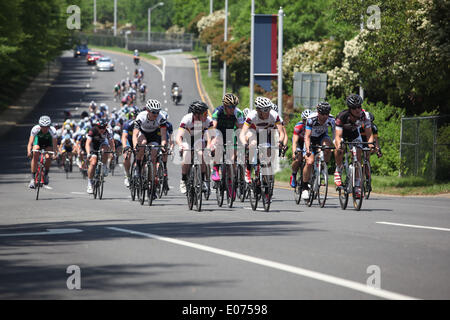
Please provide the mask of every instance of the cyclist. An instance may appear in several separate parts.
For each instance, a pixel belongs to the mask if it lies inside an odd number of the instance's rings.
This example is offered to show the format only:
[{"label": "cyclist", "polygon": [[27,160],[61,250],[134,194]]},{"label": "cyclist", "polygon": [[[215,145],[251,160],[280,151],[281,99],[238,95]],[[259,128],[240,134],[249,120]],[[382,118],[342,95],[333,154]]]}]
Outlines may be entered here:
[{"label": "cyclist", "polygon": [[[284,146],[283,151],[284,152],[286,152],[287,148],[288,137],[284,122],[281,115],[280,119],[281,121],[284,134],[284,140],[282,141]],[[278,114],[279,114],[279,110],[277,105],[273,103],[272,104],[272,110],[273,110]]]},{"label": "cyclist", "polygon": [[[102,150],[106,152],[110,149],[114,148],[114,143],[112,140],[112,136],[111,132],[107,129],[107,121],[104,119],[98,119],[94,122],[94,126],[88,133],[87,138],[85,146],[88,157],[89,164],[88,173],[88,182],[87,193],[93,194],[92,184],[92,180],[95,172],[95,168],[97,164],[97,154],[94,153]],[[106,163],[107,163],[108,157],[103,157],[104,169],[104,173],[106,177],[108,173]]]},{"label": "cyclist", "polygon": [[[33,155],[31,150],[41,150],[43,149],[49,151],[53,150],[54,154],[52,158],[56,159],[57,145],[57,137],[55,128],[51,126],[51,121],[50,117],[44,115],[40,117],[38,124],[33,127],[31,131],[27,147],[27,154],[28,158],[32,158],[31,163],[31,172],[32,180],[30,181],[29,188],[35,188],[35,176],[40,155],[36,151]],[[44,183],[46,186],[49,182],[48,175],[51,163],[51,157],[47,154],[46,156],[44,174]]]},{"label": "cyclist", "polygon": [[[238,97],[231,93],[228,93],[223,96],[222,105],[216,108],[212,116],[213,124],[213,128],[217,130],[211,146],[213,151],[218,146],[222,146],[229,141],[233,141],[233,144],[236,145],[237,140],[234,133],[236,129],[241,129],[245,121],[243,113],[237,106],[239,103]],[[217,163],[214,161],[211,179],[216,182],[220,180]],[[236,155],[233,153],[231,160],[234,164]],[[230,133],[227,137],[227,130]]]},{"label": "cyclist", "polygon": [[[160,114],[161,108],[161,104],[158,100],[150,99],[146,103],[146,110],[139,113],[136,118],[133,133],[133,137],[132,139],[134,148],[137,149],[136,154],[138,173],[140,176],[141,169],[144,164],[142,162],[145,152],[144,148],[137,148],[138,146],[153,145],[162,145],[165,154],[165,147],[167,143],[167,137],[166,133],[167,129],[166,124],[166,119]],[[151,158],[153,165],[153,172],[156,173],[156,160],[157,150],[152,148],[151,153]]]},{"label": "cyclist", "polygon": [[290,184],[293,189],[297,186],[297,180],[296,176],[299,169],[303,161],[304,138],[307,119],[312,113],[310,109],[305,109],[301,115],[302,121],[300,121],[295,125],[292,138],[292,148],[293,152],[292,173],[290,179]]},{"label": "cyclist", "polygon": [[147,85],[144,83],[142,83],[139,88],[139,91],[142,98],[142,101],[145,101],[145,99],[147,92]]},{"label": "cyclist", "polygon": [[89,111],[90,113],[94,113],[96,112],[97,104],[93,101],[91,101],[89,105]]},{"label": "cyclist", "polygon": [[61,142],[61,144],[59,148],[59,151],[62,156],[62,162],[64,165],[66,157],[69,157],[70,165],[70,172],[72,172],[73,159],[73,155],[75,146],[75,142],[72,138],[70,134],[66,134]]},{"label": "cyclist", "polygon": [[144,69],[140,68],[138,71],[139,73],[138,77],[140,80],[141,82],[144,78]]},{"label": "cyclist", "polygon": [[[359,130],[364,123],[366,137],[368,137],[368,142],[373,142],[373,135],[370,121],[362,110],[362,105],[363,101],[362,97],[357,94],[352,94],[347,97],[346,102],[348,109],[341,111],[336,118],[335,156],[336,166],[336,170],[334,176],[335,183],[337,187],[342,186],[341,176],[343,165],[343,150],[341,144],[342,140],[350,142],[362,142],[361,136]],[[360,177],[355,177],[356,197],[361,197],[361,191],[359,187],[360,183]],[[361,149],[357,148],[357,157],[358,161],[361,161]]]},{"label": "cyclist", "polygon": [[137,49],[134,50],[134,55],[133,59],[135,64],[138,65],[139,63],[140,58],[139,57],[139,53]]},{"label": "cyclist", "polygon": [[[246,182],[251,183],[251,170],[250,172],[251,165],[257,164],[254,155],[257,145],[262,145],[267,147],[268,149],[266,156],[271,157],[272,137],[272,131],[276,128],[279,134],[279,140],[278,144],[280,149],[285,147],[282,141],[285,141],[283,126],[279,116],[272,108],[272,104],[271,100],[265,97],[256,97],[254,104],[256,109],[249,112],[246,120],[240,134],[240,142],[245,145],[249,144],[249,158],[252,159],[247,166],[246,171]],[[271,167],[270,161],[266,164]]]},{"label": "cyclist", "polygon": [[115,84],[113,91],[114,96],[114,100],[115,102],[117,98],[121,96],[121,86],[120,82],[119,82]]},{"label": "cyclist", "polygon": [[[311,145],[332,146],[332,141],[328,134],[328,127],[331,127],[331,131],[334,137],[335,127],[335,121],[334,116],[330,115],[331,107],[328,102],[320,102],[317,107],[317,112],[313,113],[307,118],[304,141],[304,155],[306,162],[303,170],[302,191],[301,197],[305,200],[309,199],[309,187],[308,183],[310,178],[311,172],[314,162],[314,152],[311,147]],[[324,149],[324,159],[327,164],[331,157],[331,151],[328,149]]]},{"label": "cyclist", "polygon": [[208,116],[208,107],[204,102],[198,101],[193,101],[188,108],[190,112],[183,117],[180,123],[176,138],[176,142],[182,153],[182,175],[180,183],[180,189],[181,193],[186,194],[186,183],[191,161],[191,153],[189,152],[184,153],[183,150],[192,148],[196,150],[198,157],[202,163],[201,169],[202,173],[202,181],[205,181],[206,166],[203,160],[203,153],[202,149],[206,146],[209,149],[211,145],[213,123],[212,119]]},{"label": "cyclist", "polygon": [[130,170],[131,164],[131,149],[133,145],[133,133],[135,122],[134,123],[135,116],[135,112],[130,112],[130,120],[126,121],[123,126],[122,131],[122,137],[121,137],[123,149],[123,165],[125,174],[124,183],[125,187],[129,187],[129,184],[131,176]]}]

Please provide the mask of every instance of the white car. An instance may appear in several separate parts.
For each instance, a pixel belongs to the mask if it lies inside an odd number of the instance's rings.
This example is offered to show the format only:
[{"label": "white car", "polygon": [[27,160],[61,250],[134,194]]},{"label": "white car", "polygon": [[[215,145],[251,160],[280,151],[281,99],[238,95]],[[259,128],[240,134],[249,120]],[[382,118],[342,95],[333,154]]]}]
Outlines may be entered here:
[{"label": "white car", "polygon": [[110,57],[102,57],[97,60],[96,67],[97,71],[114,71],[114,65]]}]

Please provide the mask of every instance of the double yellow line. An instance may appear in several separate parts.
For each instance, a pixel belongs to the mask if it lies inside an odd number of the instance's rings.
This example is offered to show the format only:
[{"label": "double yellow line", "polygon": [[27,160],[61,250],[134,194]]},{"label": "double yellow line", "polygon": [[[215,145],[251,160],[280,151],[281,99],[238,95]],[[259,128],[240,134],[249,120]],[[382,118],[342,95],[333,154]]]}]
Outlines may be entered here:
[{"label": "double yellow line", "polygon": [[[212,115],[210,110],[212,107],[213,109],[212,103],[209,98],[206,94],[204,96],[200,80],[199,69],[199,65],[196,58],[191,59],[193,60],[195,73],[196,83],[199,95],[200,95],[201,100],[209,106],[208,112],[210,117],[212,117]],[[208,101],[208,102],[206,101],[207,99]]]}]

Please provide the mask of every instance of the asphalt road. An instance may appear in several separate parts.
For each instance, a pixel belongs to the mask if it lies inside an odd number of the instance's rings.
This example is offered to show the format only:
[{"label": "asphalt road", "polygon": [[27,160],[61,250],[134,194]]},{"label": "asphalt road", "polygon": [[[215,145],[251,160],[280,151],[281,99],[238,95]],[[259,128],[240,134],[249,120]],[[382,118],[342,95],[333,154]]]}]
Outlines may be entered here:
[{"label": "asphalt road", "polygon": [[[103,200],[95,200],[86,193],[86,184],[76,168],[68,180],[61,169],[53,166],[50,172],[50,189],[43,190],[39,201],[35,201],[35,192],[26,188],[30,178],[26,147],[30,130],[42,114],[49,114],[54,121],[61,121],[63,109],[69,108],[78,116],[91,100],[115,107],[112,94],[113,84],[134,71],[132,58],[117,54],[108,54],[115,60],[116,72],[96,72],[81,59],[75,59],[68,53],[61,58],[63,66],[61,73],[32,115],[0,140],[0,299],[186,299],[190,300],[255,299],[295,300],[306,299],[450,299],[450,220],[449,199],[436,197],[396,197],[374,196],[364,203],[361,211],[340,209],[338,199],[330,197],[325,208],[300,206],[294,203],[292,190],[277,188],[270,212],[252,211],[249,202],[237,202],[232,209],[218,207],[213,195],[200,213],[188,210],[185,197],[179,193],[180,167],[174,163],[169,165],[169,184],[172,188],[167,197],[155,201],[151,208],[131,201],[128,190],[123,186],[123,172],[107,177]],[[186,111],[188,103],[199,97],[192,60],[183,55],[165,55],[165,68],[143,62],[150,97],[159,99],[167,109],[175,128]],[[174,106],[170,100],[170,83],[177,81],[183,89],[182,105]],[[80,289],[69,290],[70,284],[80,284]]]}]

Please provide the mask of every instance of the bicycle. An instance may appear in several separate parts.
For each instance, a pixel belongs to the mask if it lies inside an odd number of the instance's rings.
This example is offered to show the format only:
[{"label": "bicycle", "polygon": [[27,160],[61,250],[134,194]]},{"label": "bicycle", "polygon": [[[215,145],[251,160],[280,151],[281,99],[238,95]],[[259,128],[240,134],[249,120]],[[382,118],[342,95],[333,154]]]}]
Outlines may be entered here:
[{"label": "bicycle", "polygon": [[[87,163],[86,161],[84,152],[82,152],[79,157],[80,165],[79,169],[83,179],[87,179],[87,171],[88,171],[87,167]],[[80,159],[81,157],[81,161]]]},{"label": "bicycle", "polygon": [[[219,176],[221,177],[220,181],[215,182],[216,196],[217,202],[219,207],[222,207],[226,192],[227,203],[227,207],[231,208],[236,197],[236,189],[235,178],[234,167],[232,163],[227,163],[226,158],[226,150],[225,148],[222,154],[222,163],[218,166]],[[234,147],[233,143],[232,145],[225,144],[224,147],[229,146]]]},{"label": "bicycle", "polygon": [[[363,174],[365,178],[364,193],[364,195],[365,199],[369,199],[370,194],[372,190],[371,181],[371,164],[370,162],[371,148],[366,148],[361,149],[363,150],[363,156],[362,160],[363,164]],[[382,155],[381,151],[379,148],[376,156],[381,157]]]},{"label": "bicycle", "polygon": [[64,170],[66,174],[66,179],[69,179],[69,172],[71,172],[71,167],[72,165],[69,158],[68,154],[66,154],[65,159],[64,166]]},{"label": "bicycle", "polygon": [[105,164],[103,162],[103,158],[104,154],[114,153],[111,151],[105,151],[101,150],[99,151],[95,151],[91,153],[93,154],[97,154],[98,157],[93,179],[92,183],[94,200],[95,199],[99,198],[97,199],[101,200],[103,196],[104,182],[105,182],[104,177],[105,176],[104,172],[104,168]]},{"label": "bicycle", "polygon": [[162,145],[158,146],[153,146],[158,148],[157,153],[156,164],[157,162],[156,176],[157,178],[155,182],[156,186],[155,188],[158,198],[162,198],[163,194],[167,195],[169,189],[168,185],[168,181],[167,170],[164,169],[163,155],[164,155],[162,147],[164,147]]},{"label": "bicycle", "polygon": [[186,193],[188,205],[189,210],[193,210],[194,203],[197,211],[200,212],[202,205],[202,188],[203,183],[202,178],[201,165],[198,161],[194,160],[194,155],[197,160],[196,152],[193,152],[197,150],[190,148],[192,149],[185,149],[181,151],[184,152],[188,151],[191,152],[191,163],[189,167],[188,178],[186,182]]},{"label": "bicycle", "polygon": [[249,197],[252,209],[254,212],[257,208],[258,200],[262,199],[264,209],[267,213],[269,211],[273,193],[274,183],[274,179],[273,175],[266,175],[261,172],[261,168],[268,167],[268,164],[260,164],[259,153],[261,149],[268,149],[269,147],[260,145],[255,149],[257,159],[257,163],[255,166],[255,178],[252,177],[251,183],[248,185],[247,190]]},{"label": "bicycle", "polygon": [[303,158],[303,151],[295,151],[296,159],[299,160],[298,158],[299,154],[302,160],[300,166],[298,170],[299,174],[297,176],[296,182],[296,186],[294,190],[294,199],[296,203],[296,204],[300,204],[301,200],[301,196],[303,189],[302,190],[303,172],[305,162]]},{"label": "bicycle", "polygon": [[309,183],[310,187],[309,198],[306,203],[310,208],[315,198],[317,199],[321,208],[323,208],[325,204],[327,198],[328,188],[328,169],[326,163],[324,159],[324,155],[323,150],[326,149],[332,150],[336,148],[335,147],[315,145],[312,145],[311,148],[316,151],[314,157],[313,171]]},{"label": "bicycle", "polygon": [[44,184],[45,161],[45,154],[54,155],[54,152],[50,151],[42,150],[32,150],[32,152],[36,152],[40,153],[40,156],[37,168],[37,172],[36,172],[34,181],[35,183],[36,196],[36,200],[40,199],[39,198],[40,189]]},{"label": "bicycle", "polygon": [[204,198],[205,196],[205,200],[209,200],[209,199],[211,192],[211,183],[210,178],[211,168],[209,164],[206,164],[206,172],[204,184],[205,184],[205,189],[204,187],[202,191],[203,193]]},{"label": "bicycle", "polygon": [[153,204],[154,196],[156,196],[156,184],[154,170],[151,156],[151,152],[152,148],[156,147],[160,147],[162,146],[146,145],[144,146],[137,146],[136,149],[145,148],[144,157],[141,163],[141,170],[139,180],[140,198],[140,202],[142,206],[145,201],[145,197],[147,193],[147,199],[149,207]]},{"label": "bicycle", "polygon": [[133,160],[131,168],[131,177],[129,183],[129,185],[131,196],[132,201],[135,201],[136,197],[137,195],[137,197],[140,202],[141,196],[141,191],[139,181],[140,183],[140,176],[137,167],[137,163],[134,149],[130,148],[128,152],[132,152],[133,154]]},{"label": "bicycle", "polygon": [[[342,177],[345,175],[344,181],[342,185],[336,188],[339,194],[339,198],[341,209],[345,210],[348,204],[349,193],[352,193],[353,203],[354,207],[358,212],[361,208],[364,196],[365,178],[363,173],[361,164],[357,158],[357,148],[363,149],[362,145],[374,144],[373,143],[363,142],[342,142],[340,146],[344,145],[344,164],[343,168]],[[352,152],[351,162],[349,163],[347,146],[351,146],[351,154]],[[360,182],[360,186],[356,186],[356,177],[359,176]],[[356,195],[356,188],[360,188],[360,195],[358,198]]]}]

